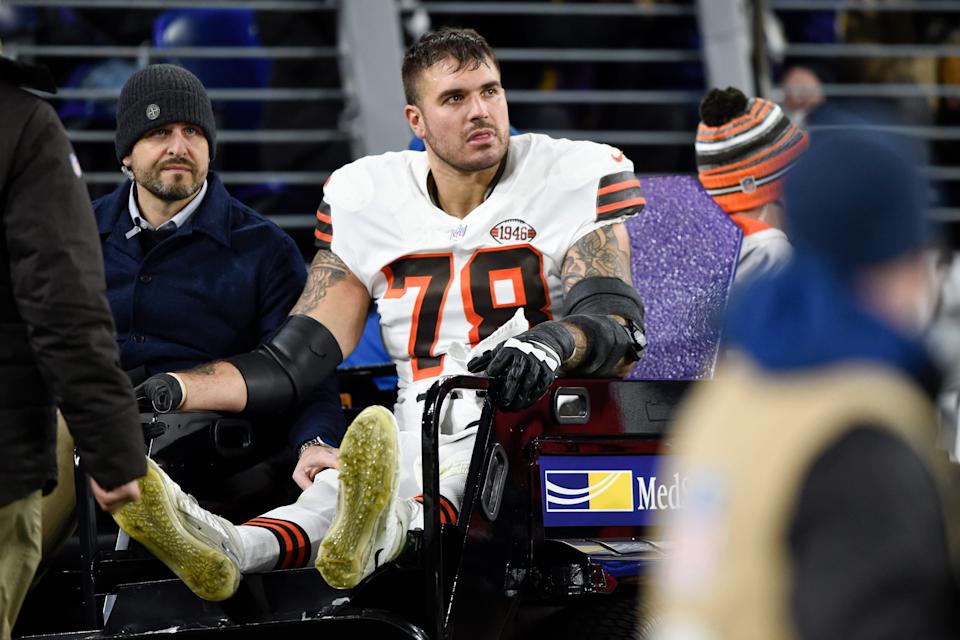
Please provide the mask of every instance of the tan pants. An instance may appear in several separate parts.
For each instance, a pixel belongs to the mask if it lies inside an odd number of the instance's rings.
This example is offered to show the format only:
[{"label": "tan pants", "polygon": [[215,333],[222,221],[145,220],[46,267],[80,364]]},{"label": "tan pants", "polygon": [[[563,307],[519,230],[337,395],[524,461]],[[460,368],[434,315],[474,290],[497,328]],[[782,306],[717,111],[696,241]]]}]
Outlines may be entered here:
[{"label": "tan pants", "polygon": [[42,555],[43,565],[37,575],[41,575],[62,545],[75,531],[77,522],[75,510],[74,442],[61,413],[57,411],[57,450],[58,483],[54,491],[42,499]]},{"label": "tan pants", "polygon": [[30,586],[41,556],[41,493],[39,490],[26,497],[0,507],[0,640],[9,640],[15,620]]}]

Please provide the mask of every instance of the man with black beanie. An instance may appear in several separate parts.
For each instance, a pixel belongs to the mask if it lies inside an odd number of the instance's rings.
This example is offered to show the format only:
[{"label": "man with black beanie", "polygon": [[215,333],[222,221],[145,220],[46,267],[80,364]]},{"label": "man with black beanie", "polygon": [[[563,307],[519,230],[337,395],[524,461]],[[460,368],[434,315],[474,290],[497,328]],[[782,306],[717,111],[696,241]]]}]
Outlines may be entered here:
[{"label": "man with black beanie", "polygon": [[[200,80],[187,69],[171,64],[156,64],[137,71],[125,83],[118,100],[115,151],[122,172],[131,179],[94,204],[105,260],[108,295],[117,327],[121,363],[136,384],[153,374],[190,368],[251,349],[270,336],[284,320],[303,288],[307,276],[303,259],[293,240],[272,222],[231,196],[209,165],[216,155],[216,124],[211,102]],[[345,427],[335,376],[331,376],[295,416],[271,416],[260,419],[260,434],[275,433],[280,447],[287,435],[290,454],[269,456],[254,472],[211,481],[201,478],[188,488],[217,511],[241,520],[276,502],[277,489],[288,476],[298,453],[303,453],[296,473],[306,466],[331,466]],[[274,479],[266,483],[259,471]]]},{"label": "man with black beanie", "polygon": [[0,639],[7,640],[41,556],[41,494],[49,494],[57,484],[56,445],[56,410],[58,406],[68,424],[87,472],[93,477],[93,492],[102,508],[112,511],[140,497],[136,479],[146,473],[142,434],[132,388],[119,366],[113,326],[104,292],[103,269],[81,169],[54,109],[19,86],[56,91],[48,72],[0,58],[0,221],[0,486]]}]

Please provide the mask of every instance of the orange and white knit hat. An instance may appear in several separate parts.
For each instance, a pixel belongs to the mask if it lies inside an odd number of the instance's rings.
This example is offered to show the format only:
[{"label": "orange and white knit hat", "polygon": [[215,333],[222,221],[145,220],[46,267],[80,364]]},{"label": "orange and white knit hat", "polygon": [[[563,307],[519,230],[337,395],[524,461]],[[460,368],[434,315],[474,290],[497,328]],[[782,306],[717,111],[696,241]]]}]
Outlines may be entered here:
[{"label": "orange and white knit hat", "polygon": [[781,198],[784,175],[808,146],[808,135],[792,123],[777,104],[761,98],[747,99],[743,93],[732,87],[725,90],[712,89],[700,104],[701,121],[698,127],[695,145],[699,179],[706,190],[727,213],[733,213],[750,210]]}]

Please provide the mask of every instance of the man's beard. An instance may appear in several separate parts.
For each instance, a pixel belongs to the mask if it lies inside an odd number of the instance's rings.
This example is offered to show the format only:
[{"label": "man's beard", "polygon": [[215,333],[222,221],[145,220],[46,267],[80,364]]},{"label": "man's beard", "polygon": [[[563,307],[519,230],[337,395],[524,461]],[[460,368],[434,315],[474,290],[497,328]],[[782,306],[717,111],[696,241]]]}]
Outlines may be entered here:
[{"label": "man's beard", "polygon": [[509,140],[507,138],[507,144],[503,144],[504,138],[500,131],[492,127],[477,127],[479,128],[489,128],[494,130],[497,139],[502,145],[502,152],[495,158],[488,160],[480,159],[471,164],[465,164],[452,158],[453,154],[441,145],[437,145],[437,139],[432,134],[428,126],[425,126],[425,141],[430,147],[436,156],[445,163],[456,170],[463,172],[472,172],[481,171],[497,165],[501,162],[507,151]]},{"label": "man's beard", "polygon": [[[177,159],[145,170],[135,170],[135,178],[137,183],[157,198],[166,202],[174,202],[188,198],[198,192],[201,187],[203,180],[197,177],[197,168],[192,162],[188,162],[181,159]],[[163,168],[171,165],[182,165],[190,168],[191,182],[187,182],[182,174],[176,175],[173,184],[165,184],[162,175]]]}]

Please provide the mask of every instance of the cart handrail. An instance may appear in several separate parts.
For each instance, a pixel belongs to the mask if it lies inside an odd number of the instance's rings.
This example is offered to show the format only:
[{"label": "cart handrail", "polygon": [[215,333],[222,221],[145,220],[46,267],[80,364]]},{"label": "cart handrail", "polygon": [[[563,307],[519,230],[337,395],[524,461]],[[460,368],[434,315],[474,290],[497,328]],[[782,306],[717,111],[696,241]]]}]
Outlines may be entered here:
[{"label": "cart handrail", "polygon": [[[437,613],[428,632],[433,640],[441,640],[445,634],[448,607],[444,600],[442,582],[442,552],[440,535],[439,482],[439,432],[443,401],[455,390],[489,390],[490,380],[486,377],[462,376],[451,376],[439,379],[426,391],[422,421],[422,454],[424,528],[423,533],[422,556],[424,568],[425,611]],[[491,396],[488,392],[484,403],[491,403]]]}]

